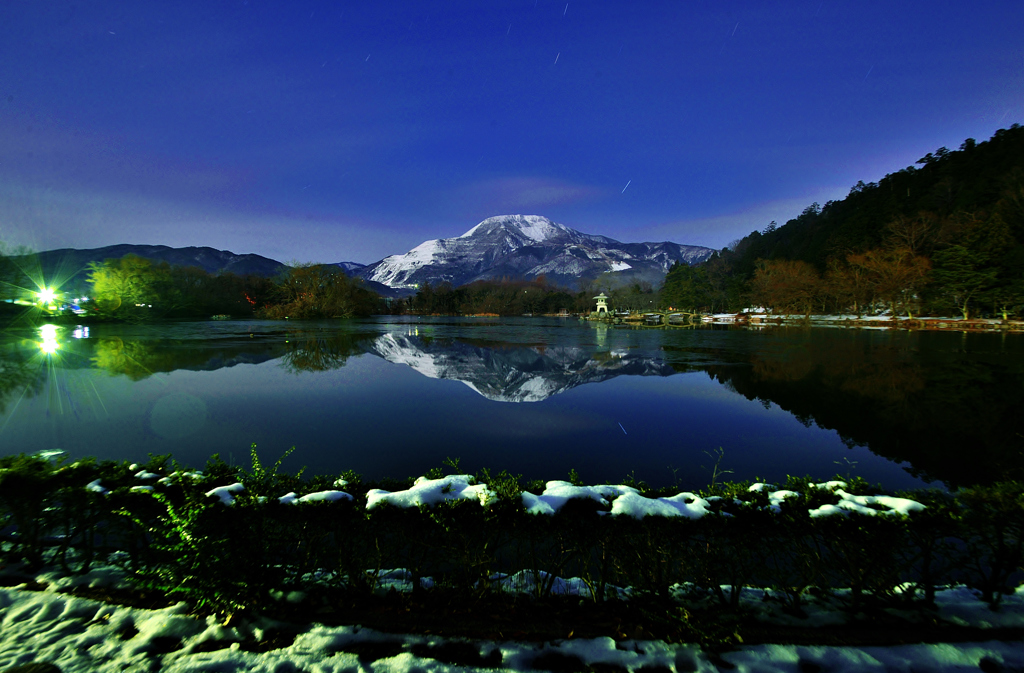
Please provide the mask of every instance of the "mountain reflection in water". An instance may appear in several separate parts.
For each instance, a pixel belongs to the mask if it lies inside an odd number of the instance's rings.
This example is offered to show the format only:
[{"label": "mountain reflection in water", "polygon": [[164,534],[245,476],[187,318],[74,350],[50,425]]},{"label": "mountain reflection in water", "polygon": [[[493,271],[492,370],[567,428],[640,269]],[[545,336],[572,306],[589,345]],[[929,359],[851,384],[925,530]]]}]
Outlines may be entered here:
[{"label": "mountain reflection in water", "polygon": [[[949,486],[1024,477],[1024,343],[1018,334],[957,334],[785,328],[758,331],[740,329],[630,330],[552,320],[479,321],[446,319],[394,320],[336,323],[188,323],[154,326],[51,327],[47,333],[8,331],[0,340],[0,453],[59,448],[103,457],[192,450],[183,460],[201,464],[210,453],[247,448],[249,441],[270,442],[276,452],[296,442],[314,451],[313,465],[405,477],[417,460],[436,466],[446,455],[460,455],[494,468],[528,472],[538,460],[569,466],[635,465],[650,482],[670,464],[690,470],[687,483],[705,481],[696,470],[721,445],[736,479],[790,472],[827,477],[845,469],[886,482],[905,470],[915,482],[939,480]],[[864,447],[892,464],[868,466]],[[607,467],[600,478],[616,479],[632,470]],[[555,478],[565,473],[555,470],[537,476]],[[350,447],[335,456],[326,447]]]},{"label": "mountain reflection in water", "polygon": [[393,363],[408,365],[423,375],[433,378],[458,380],[489,400],[504,402],[538,402],[580,385],[605,381],[618,376],[669,376],[678,372],[674,368],[653,358],[627,351],[600,351],[590,348],[563,345],[531,347],[508,344],[484,346],[458,341],[423,340],[420,336],[386,333],[372,342],[369,351]]}]

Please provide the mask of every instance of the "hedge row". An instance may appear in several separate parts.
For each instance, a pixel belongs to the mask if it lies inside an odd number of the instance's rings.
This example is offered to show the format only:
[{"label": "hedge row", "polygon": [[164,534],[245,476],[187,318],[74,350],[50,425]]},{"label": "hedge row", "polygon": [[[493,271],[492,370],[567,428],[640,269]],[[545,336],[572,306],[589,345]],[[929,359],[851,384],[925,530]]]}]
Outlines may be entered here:
[{"label": "hedge row", "polygon": [[[932,605],[936,588],[952,584],[974,586],[994,609],[1021,576],[1024,520],[1024,482],[1008,482],[950,493],[923,490],[901,495],[925,505],[918,512],[871,515],[851,511],[811,518],[807,511],[838,502],[838,495],[805,479],[791,478],[779,488],[795,492],[792,497],[772,499],[770,489],[751,490],[749,482],[714,485],[699,494],[711,503],[710,513],[700,518],[611,516],[607,503],[585,498],[571,499],[552,516],[530,514],[524,507],[520,480],[506,473],[476,475],[494,493],[487,501],[453,500],[411,508],[384,503],[368,509],[366,493],[376,486],[395,491],[410,483],[367,484],[353,474],[307,479],[262,466],[253,450],[252,469],[232,467],[215,457],[201,473],[188,472],[166,457],[154,457],[145,465],[84,460],[71,463],[24,455],[0,458],[0,557],[8,563],[59,564],[69,573],[84,573],[98,560],[120,564],[136,587],[181,596],[198,609],[226,614],[267,609],[280,592],[327,587],[360,595],[380,591],[380,579],[396,567],[408,570],[414,593],[426,589],[428,576],[436,588],[477,596],[502,589],[501,577],[524,570],[536,580],[530,588],[538,597],[556,591],[556,578],[579,577],[597,602],[619,595],[615,587],[631,587],[634,593],[668,597],[681,585],[715,595],[723,606],[738,608],[741,587],[769,587],[797,612],[808,589],[849,588],[849,608],[859,610],[867,603]],[[300,503],[285,494],[314,492],[341,487],[353,498]],[[240,483],[229,506],[209,491],[234,482]],[[846,493],[871,493],[863,481],[847,480]],[[666,494],[634,484],[647,497]]]}]

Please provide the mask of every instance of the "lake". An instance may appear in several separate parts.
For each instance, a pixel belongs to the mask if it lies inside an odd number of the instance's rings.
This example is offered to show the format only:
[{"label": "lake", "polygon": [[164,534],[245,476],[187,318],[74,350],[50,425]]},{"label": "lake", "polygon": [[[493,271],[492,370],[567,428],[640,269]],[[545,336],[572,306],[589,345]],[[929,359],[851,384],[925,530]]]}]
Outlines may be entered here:
[{"label": "lake", "polygon": [[466,471],[506,469],[527,479],[563,479],[574,469],[588,483],[617,483],[630,476],[658,486],[698,488],[717,478],[783,480],[788,473],[821,478],[850,473],[891,489],[956,485],[1024,475],[1024,340],[1023,335],[779,327],[761,329],[722,327],[635,329],[556,318],[381,318],[357,321],[304,322],[236,321],[8,328],[0,336],[0,455],[61,449],[70,456],[144,461],[148,453],[169,454],[182,463],[200,468],[212,453],[247,467],[252,442],[266,465],[296,446],[284,469],[334,474],[351,469],[369,478],[418,476],[451,456]]}]

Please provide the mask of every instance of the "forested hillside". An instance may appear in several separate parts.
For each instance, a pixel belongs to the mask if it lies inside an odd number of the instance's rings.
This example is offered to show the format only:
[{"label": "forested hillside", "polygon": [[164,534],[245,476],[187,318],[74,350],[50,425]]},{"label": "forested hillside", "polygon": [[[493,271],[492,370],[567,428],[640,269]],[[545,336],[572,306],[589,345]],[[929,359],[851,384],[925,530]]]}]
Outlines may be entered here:
[{"label": "forested hillside", "polygon": [[860,312],[884,306],[895,313],[927,312],[972,317],[980,313],[1006,318],[1024,310],[1024,128],[1018,124],[998,131],[987,141],[965,140],[956,151],[942,147],[908,167],[869,184],[858,182],[843,200],[810,205],[798,217],[781,226],[772,223],[734,243],[698,267],[675,266],[666,279],[662,301],[681,307],[721,311],[759,304],[781,312]]},{"label": "forested hillside", "polygon": [[228,272],[211,274],[198,267],[173,266],[165,262],[156,263],[135,255],[89,264],[90,300],[84,305],[93,316],[121,320],[207,317],[212,314],[228,314],[236,317],[251,316],[270,318],[317,318],[368,315],[378,309],[379,297],[362,286],[362,282],[351,278],[337,265],[301,264],[285,267],[274,279],[252,274],[241,276]]}]

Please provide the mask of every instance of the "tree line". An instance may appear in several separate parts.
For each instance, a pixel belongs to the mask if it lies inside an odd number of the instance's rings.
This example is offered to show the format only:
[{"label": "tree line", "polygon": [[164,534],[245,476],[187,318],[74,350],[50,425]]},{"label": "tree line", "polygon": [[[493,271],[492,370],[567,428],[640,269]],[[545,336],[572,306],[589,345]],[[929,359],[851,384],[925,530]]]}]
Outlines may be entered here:
[{"label": "tree line", "polygon": [[415,295],[392,304],[394,312],[433,315],[488,315],[503,316],[556,313],[563,311],[576,312],[578,298],[562,288],[549,284],[543,275],[533,280],[502,279],[477,281],[463,286],[455,287],[446,282],[434,284],[422,283]]},{"label": "tree line", "polygon": [[915,165],[886,176],[877,183],[858,182],[844,200],[810,205],[799,216],[780,228],[774,222],[723,249],[697,267],[675,266],[667,275],[662,295],[665,304],[715,312],[760,305],[782,313],[860,313],[881,308],[912,316],[925,312],[969,318],[984,314],[1004,319],[1024,313],[1024,129],[1017,124],[980,143],[968,138],[955,152],[942,148],[921,158]]},{"label": "tree line", "polygon": [[85,308],[98,317],[110,319],[179,318],[208,317],[219,314],[241,317],[306,319],[370,315],[378,310],[380,296],[362,287],[361,281],[349,278],[338,266],[318,264],[293,264],[273,279],[252,274],[241,276],[229,272],[212,274],[198,267],[173,266],[165,262],[156,263],[136,255],[127,255],[122,258],[90,263],[88,279],[91,289],[90,299]]},{"label": "tree line", "polygon": [[435,315],[485,315],[508,316],[557,314],[563,311],[572,314],[590,313],[595,307],[594,296],[603,291],[610,297],[610,304],[620,310],[642,311],[659,308],[660,303],[659,294],[649,282],[637,282],[623,285],[613,281],[611,275],[607,274],[587,284],[582,290],[575,291],[550,284],[543,274],[532,280],[523,280],[507,278],[477,281],[467,285],[455,287],[448,283],[431,284],[425,283],[418,289],[416,295],[392,304],[392,312],[398,312]]}]

